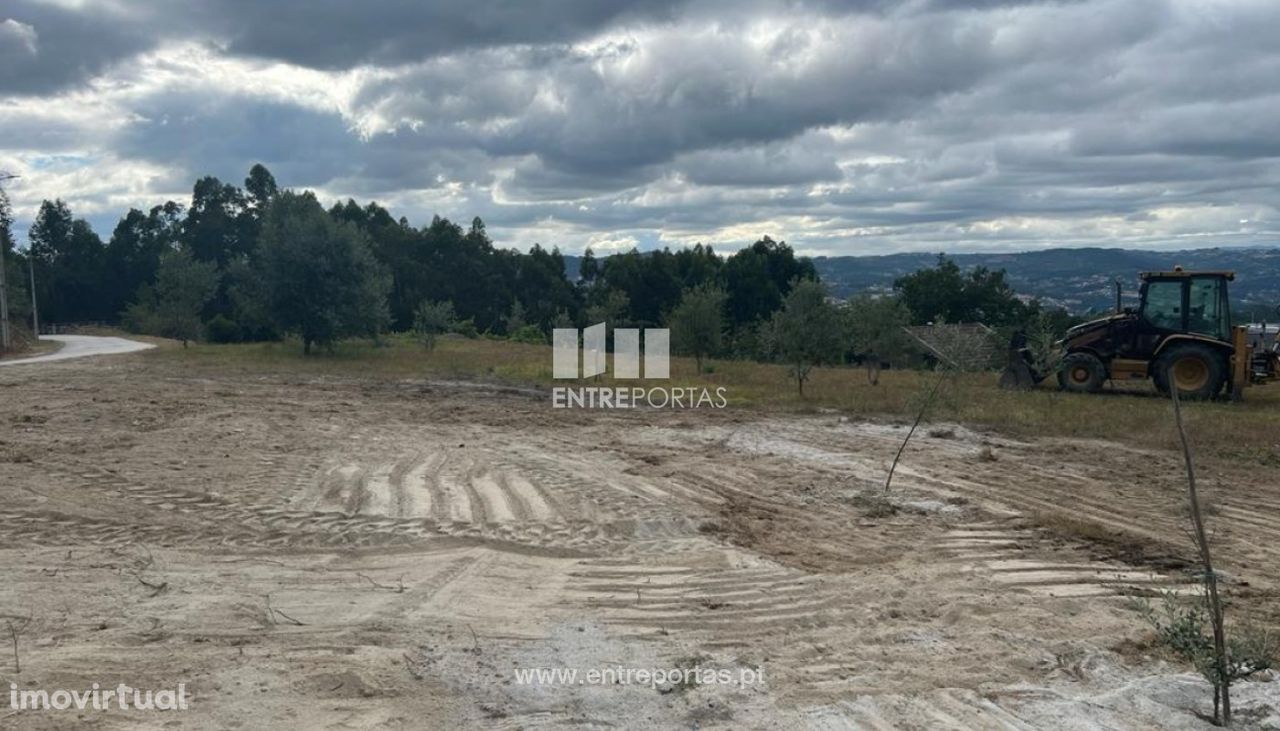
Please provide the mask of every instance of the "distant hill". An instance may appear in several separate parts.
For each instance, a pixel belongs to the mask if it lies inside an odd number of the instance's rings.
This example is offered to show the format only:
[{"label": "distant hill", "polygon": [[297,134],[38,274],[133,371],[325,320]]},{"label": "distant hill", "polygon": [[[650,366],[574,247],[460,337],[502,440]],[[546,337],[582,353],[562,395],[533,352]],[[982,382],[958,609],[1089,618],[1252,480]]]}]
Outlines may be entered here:
[{"label": "distant hill", "polygon": [[[1243,304],[1273,307],[1280,304],[1280,248],[1227,248],[1195,249],[1165,252],[1103,248],[1060,248],[1039,251],[999,254],[957,254],[948,256],[964,269],[980,266],[1005,270],[1016,291],[1077,313],[1110,309],[1113,305],[1113,281],[1120,276],[1128,297],[1136,297],[1137,275],[1140,271],[1167,270],[1178,264],[1188,269],[1225,269],[1237,272],[1232,287],[1233,300]],[[843,298],[862,292],[889,292],[895,278],[936,264],[938,253],[907,253],[875,256],[813,257],[817,270],[834,295]],[[580,257],[565,256],[569,278],[576,280]]]},{"label": "distant hill", "polygon": [[[1020,293],[1037,297],[1047,304],[1058,305],[1074,312],[1109,309],[1114,303],[1113,282],[1119,276],[1128,295],[1136,296],[1137,274],[1142,271],[1167,270],[1179,264],[1187,269],[1231,270],[1237,273],[1231,288],[1234,301],[1254,305],[1280,305],[1280,249],[1244,248],[1193,249],[1170,252],[1097,248],[1063,248],[1007,254],[957,254],[949,257],[964,269],[980,266],[1005,270],[1013,287]],[[864,291],[889,291],[895,278],[937,263],[937,254],[912,254],[859,257],[818,257],[813,260],[821,277],[837,296],[844,297]]]}]

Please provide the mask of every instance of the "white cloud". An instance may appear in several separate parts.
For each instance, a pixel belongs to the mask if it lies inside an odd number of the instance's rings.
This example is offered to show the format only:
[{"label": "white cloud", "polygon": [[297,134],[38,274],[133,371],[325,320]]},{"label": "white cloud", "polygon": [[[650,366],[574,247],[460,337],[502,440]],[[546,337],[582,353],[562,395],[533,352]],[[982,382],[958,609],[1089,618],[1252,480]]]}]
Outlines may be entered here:
[{"label": "white cloud", "polygon": [[[1043,247],[1058,244],[1173,246],[1274,242],[1280,214],[1273,191],[1280,185],[1280,146],[1267,123],[1280,113],[1280,5],[1259,0],[1083,0],[1067,3],[915,3],[841,11],[841,3],[692,0],[641,7],[595,2],[578,18],[551,2],[521,6],[521,28],[500,13],[477,21],[465,3],[442,5],[429,22],[421,9],[373,0],[365,5],[222,1],[223,18],[204,11],[168,20],[145,3],[16,0],[13,18],[0,23],[0,60],[18,58],[11,77],[0,71],[0,163],[25,176],[11,192],[23,217],[44,197],[65,197],[77,212],[108,218],[185,192],[197,175],[214,174],[237,183],[253,162],[264,161],[284,185],[315,187],[325,198],[376,199],[419,224],[436,213],[465,221],[480,214],[501,243],[558,245],[565,250],[706,242],[735,247],[767,233],[812,253],[873,253],[907,249]],[[91,28],[105,41],[95,55],[73,58]],[[59,64],[45,67],[47,38],[58,45]]]},{"label": "white cloud", "polygon": [[7,19],[0,23],[0,46],[8,44],[16,44],[33,56],[38,53],[38,34],[33,26],[11,19]]},{"label": "white cloud", "polygon": [[599,233],[590,235],[586,244],[596,253],[602,255],[625,252],[637,247],[640,241],[635,237],[627,235],[619,236]]}]

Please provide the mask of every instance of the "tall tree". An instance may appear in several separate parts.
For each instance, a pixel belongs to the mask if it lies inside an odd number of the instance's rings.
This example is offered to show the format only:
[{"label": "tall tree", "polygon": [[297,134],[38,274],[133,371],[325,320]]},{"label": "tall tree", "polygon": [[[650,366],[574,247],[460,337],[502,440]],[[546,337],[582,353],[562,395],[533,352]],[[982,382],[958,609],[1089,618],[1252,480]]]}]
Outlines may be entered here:
[{"label": "tall tree", "polygon": [[74,218],[68,206],[62,200],[46,201],[42,204],[29,233],[30,253],[36,264],[37,294],[42,320],[49,322],[70,322],[114,319],[115,313],[111,311],[111,303],[103,294],[104,250],[103,243],[85,220]]},{"label": "tall tree", "polygon": [[366,236],[356,226],[336,221],[327,214],[310,192],[300,194],[286,191],[278,194],[269,207],[265,218],[259,252],[265,293],[272,318],[281,331],[296,333],[302,339],[305,353],[311,353],[313,345],[329,345],[342,337],[374,334],[387,323],[386,300],[391,281],[382,266],[374,259]]},{"label": "tall tree", "polygon": [[600,300],[613,289],[626,294],[629,303],[628,318],[632,324],[640,326],[656,326],[662,321],[663,315],[671,310],[679,301],[683,287],[675,269],[675,257],[669,250],[660,250],[642,253],[634,249],[626,253],[612,256],[602,262],[600,275],[592,293],[592,300],[587,304],[600,304]]},{"label": "tall tree", "polygon": [[672,344],[677,352],[694,356],[698,374],[703,373],[703,359],[719,351],[722,346],[724,327],[724,312],[727,296],[723,290],[711,284],[703,284],[686,290],[679,305],[673,310],[668,319],[668,325],[671,330]]},{"label": "tall tree", "polygon": [[817,275],[812,262],[805,258],[797,258],[790,246],[783,242],[776,242],[766,235],[751,246],[736,253],[725,262],[724,269],[725,284],[729,295],[729,313],[734,325],[742,325],[768,318],[781,307],[783,301],[797,281],[816,281]]},{"label": "tall tree", "polygon": [[105,249],[105,274],[108,278],[104,281],[103,292],[109,312],[120,312],[132,300],[142,286],[155,281],[162,255],[177,248],[181,238],[181,218],[183,206],[170,200],[163,205],[153,207],[148,214],[132,208],[117,225]]},{"label": "tall tree", "polygon": [[[262,223],[262,210],[250,206],[250,200],[240,188],[211,176],[206,176],[195,183],[183,227],[182,242],[197,260],[215,262],[219,271],[226,275],[253,255]],[[219,290],[203,312],[206,318],[217,316],[232,317],[236,309],[230,293],[238,280],[235,276],[223,276],[220,280]]]},{"label": "tall tree", "polygon": [[160,336],[180,340],[186,349],[189,341],[199,339],[204,331],[200,312],[217,291],[219,275],[215,263],[197,261],[184,249],[170,249],[161,256],[155,283],[142,286],[135,303],[126,310],[124,320],[128,327]]},{"label": "tall tree", "polygon": [[12,251],[16,243],[13,237],[12,228],[14,222],[10,200],[7,193],[2,186],[0,189],[0,251],[8,253]]},{"label": "tall tree", "polygon": [[802,280],[795,283],[784,301],[782,309],[775,313],[771,322],[771,337],[778,356],[787,365],[792,376],[796,381],[799,393],[803,396],[803,388],[814,366],[834,361],[841,352],[841,331],[837,309],[828,300],[825,288],[816,281]]},{"label": "tall tree", "polygon": [[[0,351],[9,350],[14,346],[14,338],[11,328],[11,322],[10,301],[11,293],[8,281],[8,261],[9,253],[13,246],[11,231],[13,220],[9,199],[6,192],[0,186]],[[0,179],[5,176],[0,172]]]},{"label": "tall tree", "polygon": [[579,279],[584,286],[591,286],[599,275],[600,271],[599,267],[599,263],[596,259],[592,249],[589,246],[585,251],[579,265]]},{"label": "tall tree", "polygon": [[948,322],[979,322],[995,327],[1018,324],[1027,319],[1033,311],[1020,300],[1006,279],[1004,270],[990,270],[984,267],[977,267],[966,273],[952,260],[940,254],[936,267],[922,269],[897,279],[894,287],[911,313],[913,323],[920,324],[941,320]]},{"label": "tall tree", "polygon": [[259,163],[252,166],[245,182],[245,190],[248,194],[248,199],[252,210],[258,213],[264,212],[271,200],[277,195],[279,191],[275,178],[266,167]]},{"label": "tall tree", "polygon": [[911,312],[898,297],[883,296],[877,297],[863,294],[851,298],[842,310],[845,338],[850,356],[859,357],[897,358],[905,354],[909,347],[903,328],[910,324]]},{"label": "tall tree", "polygon": [[252,248],[250,221],[247,211],[248,200],[240,189],[230,184],[225,184],[216,177],[208,176],[197,181],[193,189],[192,199],[183,227],[184,242],[197,260],[216,262],[219,270],[225,270],[230,262],[249,253]]},{"label": "tall tree", "polygon": [[685,288],[692,288],[704,285],[722,285],[724,262],[714,251],[711,246],[707,246],[697,243],[693,247],[679,250],[674,253],[674,264],[675,274]]},{"label": "tall tree", "polygon": [[354,225],[368,237],[373,255],[392,275],[389,299],[391,327],[398,330],[408,330],[412,325],[415,307],[430,294],[427,279],[428,264],[420,245],[420,238],[404,219],[398,221],[384,208],[375,202],[362,207],[351,198],[344,203],[335,204],[328,213],[338,221]]},{"label": "tall tree", "polygon": [[619,327],[629,327],[633,324],[629,317],[630,305],[629,298],[625,292],[615,289],[609,289],[599,292],[596,302],[586,308],[585,314],[588,325],[604,322],[610,330]]},{"label": "tall tree", "polygon": [[515,257],[514,265],[515,276],[511,286],[513,298],[523,305],[525,321],[537,326],[545,332],[549,331],[557,313],[562,310],[576,312],[580,308],[579,293],[566,279],[564,258],[556,248],[549,252],[536,243],[528,254]]},{"label": "tall tree", "polygon": [[16,240],[13,234],[13,222],[12,209],[7,193],[0,186],[0,256],[4,257],[3,274],[6,278],[4,283],[7,296],[7,309],[10,323],[21,321],[30,315],[30,294],[27,287],[26,266],[27,258],[16,250]]}]

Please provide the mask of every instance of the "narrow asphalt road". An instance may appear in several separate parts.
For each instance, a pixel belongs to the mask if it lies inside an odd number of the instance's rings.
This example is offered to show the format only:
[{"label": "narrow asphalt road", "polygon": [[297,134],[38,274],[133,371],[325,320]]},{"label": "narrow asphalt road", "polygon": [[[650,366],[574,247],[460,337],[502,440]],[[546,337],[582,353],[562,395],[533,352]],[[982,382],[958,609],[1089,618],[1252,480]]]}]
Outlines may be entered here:
[{"label": "narrow asphalt road", "polygon": [[93,356],[127,353],[150,349],[155,345],[116,337],[70,335],[41,336],[41,340],[61,342],[63,346],[56,352],[44,355],[12,360],[0,360],[0,367],[7,366],[43,363]]}]

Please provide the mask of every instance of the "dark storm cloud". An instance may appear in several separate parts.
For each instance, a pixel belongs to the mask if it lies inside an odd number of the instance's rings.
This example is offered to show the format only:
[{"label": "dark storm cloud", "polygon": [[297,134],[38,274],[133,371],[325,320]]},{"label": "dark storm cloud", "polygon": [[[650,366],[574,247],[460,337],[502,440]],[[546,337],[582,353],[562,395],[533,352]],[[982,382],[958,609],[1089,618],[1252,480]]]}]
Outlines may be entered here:
[{"label": "dark storm cloud", "polygon": [[842,30],[836,41],[809,32],[783,33],[762,47],[745,39],[742,26],[665,32],[643,41],[624,41],[587,52],[567,48],[556,54],[500,49],[431,62],[410,74],[367,86],[359,100],[392,119],[420,124],[498,155],[536,154],[551,167],[574,172],[626,171],[668,161],[681,152],[789,139],[813,127],[907,115],[938,95],[964,89],[996,67],[991,27],[961,28],[940,17],[919,20],[908,29],[875,20],[873,28]]},{"label": "dark storm cloud", "polygon": [[[51,90],[92,76],[110,64],[171,39],[205,41],[222,45],[232,54],[280,60],[318,69],[345,69],[364,64],[379,65],[408,63],[465,49],[516,44],[566,43],[609,25],[630,20],[660,20],[668,17],[683,0],[651,0],[641,3],[622,0],[435,0],[427,3],[401,0],[294,0],[290,1],[232,0],[196,4],[147,0],[108,0],[64,5],[43,0],[13,0],[0,10],[0,23],[8,20],[22,27],[0,28],[0,93],[31,93]],[[39,44],[34,48],[25,41],[26,28],[39,35]]]},{"label": "dark storm cloud", "polygon": [[678,158],[673,167],[689,181],[698,185],[723,186],[752,186],[775,187],[823,182],[834,182],[841,179],[842,173],[829,153],[835,142],[827,135],[813,134],[784,144],[772,144],[735,148],[720,148],[696,151]]},{"label": "dark storm cloud", "polygon": [[[1225,157],[1246,159],[1280,157],[1280,137],[1274,115],[1280,105],[1275,97],[1240,102],[1195,104],[1168,110],[1162,114],[1108,125],[1101,121],[1083,125],[1073,133],[1072,150],[1084,155],[1102,155],[1158,153],[1172,155]],[[1232,120],[1230,125],[1223,124],[1226,119]]]},{"label": "dark storm cloud", "polygon": [[[284,184],[382,200],[419,223],[438,213],[464,219],[479,213],[513,243],[530,244],[529,236],[560,236],[570,250],[592,239],[730,240],[766,232],[812,248],[1013,245],[1076,241],[1105,244],[1179,236],[1229,237],[1209,243],[1264,240],[1280,228],[1274,189],[1280,185],[1280,143],[1272,130],[1280,108],[1280,4],[1259,0],[1080,0],[1073,2],[658,0],[643,2],[580,0],[393,2],[223,0],[194,7],[137,0],[16,0],[0,10],[0,165],[31,172],[102,160],[145,170],[150,182],[125,181],[114,197],[95,186],[81,204],[107,210],[130,191],[210,173],[237,182],[253,162],[264,161]],[[68,172],[50,182],[80,181]]]},{"label": "dark storm cloud", "polygon": [[225,39],[231,52],[279,59],[317,68],[340,69],[360,64],[400,64],[471,48],[516,44],[539,44],[571,41],[613,23],[666,18],[681,0],[651,0],[644,2],[617,0],[434,0],[430,2],[405,2],[401,0],[311,0],[305,3],[263,2],[259,0],[225,0],[201,13],[202,26]]},{"label": "dark storm cloud", "polygon": [[133,22],[129,14],[117,11],[107,4],[87,3],[83,8],[73,9],[32,0],[7,0],[0,8],[0,95],[43,93],[80,81],[102,71],[110,64],[152,46],[153,41],[147,29]]},{"label": "dark storm cloud", "polygon": [[541,202],[561,200],[572,201],[635,188],[650,182],[661,175],[661,167],[626,167],[615,170],[567,170],[549,165],[536,155],[529,155],[520,160],[514,167],[509,178],[501,183],[501,191],[524,202],[535,201]]},{"label": "dark storm cloud", "polygon": [[239,183],[248,169],[256,162],[264,162],[277,176],[299,186],[318,186],[340,175],[361,153],[362,142],[351,134],[340,117],[277,102],[266,102],[249,98],[209,97],[201,93],[155,95],[136,106],[140,119],[126,127],[112,142],[112,149],[124,157],[179,167],[197,174],[216,174],[230,182]]}]

